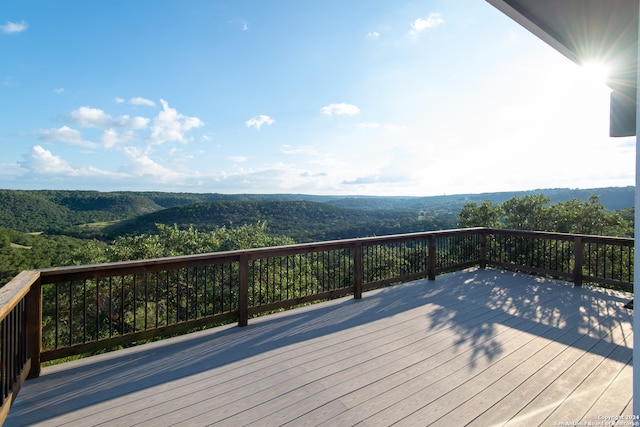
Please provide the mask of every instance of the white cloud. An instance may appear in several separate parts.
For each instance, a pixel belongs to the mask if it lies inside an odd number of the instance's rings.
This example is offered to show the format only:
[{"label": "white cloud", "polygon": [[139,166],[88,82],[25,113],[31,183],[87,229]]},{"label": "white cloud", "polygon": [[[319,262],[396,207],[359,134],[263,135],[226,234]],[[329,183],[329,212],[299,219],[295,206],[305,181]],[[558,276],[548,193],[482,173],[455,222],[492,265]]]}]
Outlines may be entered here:
[{"label": "white cloud", "polygon": [[20,163],[27,169],[31,171],[37,171],[38,174],[53,175],[78,175],[69,163],[60,157],[54,155],[49,151],[38,145],[32,147],[30,153],[23,155],[24,161]]},{"label": "white cloud", "polygon": [[134,97],[129,100],[130,105],[141,105],[154,107],[156,104],[154,101],[140,97]]},{"label": "white cloud", "polygon": [[114,119],[103,110],[84,106],[72,111],[69,115],[69,122],[80,127],[88,127],[102,128],[113,127],[127,129],[143,129],[147,127],[150,119],[139,116],[131,117],[127,114]]},{"label": "white cloud", "polygon": [[120,168],[121,172],[136,176],[146,176],[153,177],[156,182],[174,182],[186,178],[186,176],[180,173],[159,164],[149,157],[148,150],[143,150],[136,147],[125,147],[122,151],[129,159],[130,163]]},{"label": "white cloud", "polygon": [[376,31],[371,31],[366,34],[366,38],[369,39],[374,40],[378,40],[380,36],[380,33]]},{"label": "white cloud", "polygon": [[110,148],[118,144],[125,143],[129,143],[135,140],[137,136],[131,129],[123,133],[119,133],[114,129],[111,128],[106,130],[102,133],[101,140],[105,148]]},{"label": "white cloud", "polygon": [[146,129],[150,120],[149,118],[139,116],[131,117],[128,115],[124,115],[110,121],[110,124],[114,126],[119,128],[130,129]]},{"label": "white cloud", "polygon": [[326,106],[322,107],[321,111],[323,114],[331,116],[336,115],[356,115],[360,113],[360,109],[356,106],[351,104],[341,103],[333,103]]},{"label": "white cloud", "polygon": [[247,128],[254,127],[257,129],[260,129],[262,125],[272,125],[276,121],[267,115],[259,115],[250,119],[245,122],[245,125]]},{"label": "white cloud", "polygon": [[125,100],[123,98],[117,97],[113,99],[117,104],[121,104],[125,102]]},{"label": "white cloud", "polygon": [[414,21],[411,25],[411,29],[408,34],[413,37],[416,37],[425,30],[437,27],[443,23],[444,23],[444,19],[442,18],[441,14],[432,12],[426,18],[419,18]]},{"label": "white cloud", "polygon": [[21,167],[30,171],[30,174],[37,175],[43,175],[56,178],[67,177],[94,177],[109,178],[118,177],[122,175],[112,172],[103,170],[93,167],[79,168],[75,168],[68,162],[59,156],[53,154],[41,146],[37,145],[32,147],[29,153],[23,155],[24,161],[18,163]]},{"label": "white cloud", "polygon": [[28,27],[28,25],[23,21],[15,23],[10,21],[6,21],[8,22],[4,25],[0,26],[0,30],[4,33],[6,34],[10,34],[19,33],[25,31]]},{"label": "white cloud", "polygon": [[64,88],[56,88],[55,90],[54,88],[54,93],[58,95],[62,94],[63,92],[64,94]]},{"label": "white cloud", "polygon": [[230,160],[235,163],[242,163],[247,161],[248,159],[247,157],[243,156],[230,156],[229,159]]},{"label": "white cloud", "polygon": [[194,128],[202,127],[204,124],[198,117],[189,117],[178,113],[176,109],[170,108],[166,101],[161,99],[160,101],[164,109],[152,120],[150,140],[152,144],[161,144],[165,142],[172,141],[186,143],[187,139],[185,133]]},{"label": "white cloud", "polygon": [[62,126],[62,127],[55,129],[40,130],[40,140],[47,142],[52,142],[57,141],[85,147],[96,148],[99,146],[95,143],[84,140],[80,131],[70,128],[67,126]]},{"label": "white cloud", "polygon": [[83,106],[69,113],[69,118],[71,123],[81,127],[103,127],[107,126],[112,117],[103,111],[104,110]]},{"label": "white cloud", "polygon": [[246,19],[238,18],[239,19],[234,19],[230,21],[230,23],[235,24],[240,24],[242,31],[248,31],[249,27],[249,24],[247,20]]}]

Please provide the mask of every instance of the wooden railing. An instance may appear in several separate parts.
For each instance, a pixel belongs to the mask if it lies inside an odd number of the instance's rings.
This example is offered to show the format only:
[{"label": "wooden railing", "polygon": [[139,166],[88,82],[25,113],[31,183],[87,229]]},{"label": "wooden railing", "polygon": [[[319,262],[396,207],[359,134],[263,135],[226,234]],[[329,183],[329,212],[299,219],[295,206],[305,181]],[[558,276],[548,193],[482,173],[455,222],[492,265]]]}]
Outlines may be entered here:
[{"label": "wooden railing", "polygon": [[482,268],[489,266],[566,279],[578,285],[587,282],[616,286],[631,290],[633,278],[633,239],[479,228],[463,229],[344,240],[156,259],[47,269],[23,272],[0,289],[0,375],[2,381],[0,423],[25,379],[39,375],[41,363],[74,355],[112,349],[220,323],[235,321],[241,326],[247,325],[249,318],[258,314],[349,294],[361,299],[364,290],[425,277],[434,280],[437,274],[477,265]]}]

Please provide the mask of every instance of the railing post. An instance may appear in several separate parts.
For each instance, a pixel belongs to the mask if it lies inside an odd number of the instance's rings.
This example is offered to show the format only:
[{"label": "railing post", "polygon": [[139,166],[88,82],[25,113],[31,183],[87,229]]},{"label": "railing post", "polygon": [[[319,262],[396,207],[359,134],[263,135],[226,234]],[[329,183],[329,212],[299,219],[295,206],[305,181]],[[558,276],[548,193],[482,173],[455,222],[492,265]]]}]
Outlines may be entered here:
[{"label": "railing post", "polygon": [[241,327],[248,325],[248,287],[249,265],[248,255],[244,253],[240,255],[239,262],[239,280],[238,303],[238,325]]},{"label": "railing post", "polygon": [[481,230],[479,235],[480,241],[479,255],[480,259],[479,258],[480,267],[481,269],[485,269],[487,264],[487,231],[488,230],[485,229]]},{"label": "railing post", "polygon": [[39,377],[41,370],[42,332],[42,285],[39,277],[31,286],[30,290],[27,294],[25,299],[26,307],[26,331],[27,341],[26,345],[27,359],[30,359],[30,370],[27,377],[29,379]]},{"label": "railing post", "polygon": [[436,274],[436,236],[432,234],[428,236],[428,280],[435,280]]},{"label": "railing post", "polygon": [[573,281],[575,286],[582,286],[582,271],[584,263],[584,258],[583,241],[581,236],[574,236],[574,277]]},{"label": "railing post", "polygon": [[363,290],[363,271],[362,248],[362,244],[360,241],[356,241],[353,248],[354,266],[354,299],[361,299]]}]

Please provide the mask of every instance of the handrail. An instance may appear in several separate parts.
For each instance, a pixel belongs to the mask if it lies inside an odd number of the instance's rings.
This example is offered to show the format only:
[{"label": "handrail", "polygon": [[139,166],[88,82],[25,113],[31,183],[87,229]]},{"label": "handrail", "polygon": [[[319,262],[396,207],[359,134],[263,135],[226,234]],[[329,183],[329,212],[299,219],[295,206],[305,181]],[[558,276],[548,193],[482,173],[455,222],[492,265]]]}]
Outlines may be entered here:
[{"label": "handrail", "polygon": [[588,282],[632,289],[634,239],[626,238],[484,228],[470,228],[330,241],[164,258],[53,268],[22,272],[0,289],[0,374],[3,382],[0,397],[0,424],[25,379],[39,375],[41,362],[135,343],[222,322],[237,321],[240,326],[246,325],[251,316],[318,300],[353,294],[357,300],[365,290],[424,277],[432,280],[440,273],[478,265],[482,268],[489,266],[566,279],[578,286]]},{"label": "handrail", "polygon": [[36,377],[40,375],[41,321],[41,298],[39,278],[39,271],[23,271],[0,289],[0,402],[0,425],[3,422],[24,381],[28,378]]}]

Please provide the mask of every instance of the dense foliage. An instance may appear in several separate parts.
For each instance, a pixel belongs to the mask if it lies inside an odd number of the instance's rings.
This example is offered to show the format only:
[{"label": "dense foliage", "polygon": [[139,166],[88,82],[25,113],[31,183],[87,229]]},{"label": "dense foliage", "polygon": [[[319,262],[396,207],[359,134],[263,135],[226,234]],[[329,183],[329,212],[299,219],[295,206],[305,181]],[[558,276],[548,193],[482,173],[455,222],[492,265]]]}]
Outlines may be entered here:
[{"label": "dense foliage", "polygon": [[208,232],[202,232],[192,227],[185,229],[180,229],[176,226],[169,226],[158,224],[156,233],[145,233],[140,235],[119,237],[111,245],[104,245],[97,241],[91,242],[74,254],[74,261],[78,264],[83,264],[166,257],[262,247],[278,246],[296,243],[291,238],[269,236],[265,222],[259,222],[254,224],[231,227],[221,227]]},{"label": "dense foliage", "polygon": [[22,191],[0,190],[0,226],[11,229],[24,232],[39,232],[80,237],[96,237],[96,229],[85,226],[91,223],[116,221],[163,209],[149,199],[140,196],[123,193],[103,193],[92,191]]},{"label": "dense foliage", "polygon": [[87,241],[65,236],[23,233],[0,227],[0,283],[4,284],[21,271],[26,270],[68,265],[72,263],[72,254],[84,246]]},{"label": "dense foliage", "polygon": [[533,229],[589,234],[630,235],[633,221],[633,187],[597,189],[598,196],[589,197],[588,190],[549,190],[539,194],[532,192],[485,194],[427,197],[348,197],[295,195],[234,195],[148,192],[40,191],[0,190],[0,277],[3,283],[22,270],[83,263],[164,256],[297,242],[318,241],[435,230],[479,225],[494,227]]},{"label": "dense foliage", "polygon": [[419,221],[416,211],[372,211],[341,208],[325,203],[305,201],[216,201],[179,206],[144,215],[106,227],[103,232],[108,236],[129,235],[142,232],[153,232],[157,224],[176,225],[180,228],[194,227],[206,231],[225,226],[251,224],[260,221],[267,221],[272,234],[290,236],[298,242],[305,242],[422,231],[455,227],[455,212],[433,213]]},{"label": "dense foliage", "polygon": [[[585,201],[574,199],[551,204],[549,197],[539,194],[520,197],[514,197],[500,204],[495,204],[490,201],[484,201],[480,203],[469,203],[463,206],[459,215],[459,227],[466,227],[480,226],[521,230],[532,230],[581,234],[617,236],[630,236],[633,231],[633,223],[619,212],[608,212],[600,202],[598,196],[591,196]],[[624,212],[627,217],[630,213]]]}]

